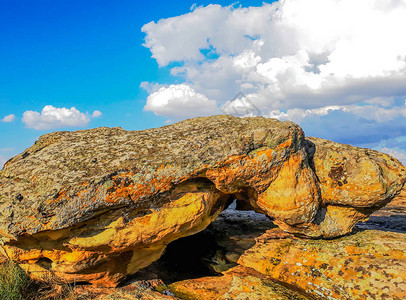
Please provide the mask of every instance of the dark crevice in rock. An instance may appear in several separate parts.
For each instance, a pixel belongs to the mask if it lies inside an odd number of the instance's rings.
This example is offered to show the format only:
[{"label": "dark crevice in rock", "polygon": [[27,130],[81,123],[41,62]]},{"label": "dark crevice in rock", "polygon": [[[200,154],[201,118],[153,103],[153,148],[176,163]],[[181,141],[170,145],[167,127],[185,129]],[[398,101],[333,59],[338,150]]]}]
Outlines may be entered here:
[{"label": "dark crevice in rock", "polygon": [[197,278],[216,275],[217,274],[210,269],[209,264],[212,263],[212,259],[221,247],[216,242],[211,235],[204,231],[193,236],[181,238],[169,244],[166,249],[164,254],[160,259],[149,266],[141,270],[133,276],[130,276],[129,279],[142,280],[161,279],[167,284],[182,280]]},{"label": "dark crevice in rock", "polygon": [[276,227],[267,216],[252,211],[244,210],[237,210],[237,199],[230,206],[221,213],[217,219],[201,232],[191,236],[181,238],[169,244],[161,258],[157,261],[133,275],[128,277],[121,285],[126,285],[134,281],[143,280],[161,279],[167,284],[183,280],[199,278],[209,276],[221,276],[221,272],[225,271],[237,265],[237,261],[240,255],[255,244],[255,238],[259,237],[267,230]]},{"label": "dark crevice in rock", "polygon": [[40,259],[37,262],[37,264],[43,268],[47,269],[48,270],[52,269],[51,268],[52,262],[52,260],[44,257]]}]

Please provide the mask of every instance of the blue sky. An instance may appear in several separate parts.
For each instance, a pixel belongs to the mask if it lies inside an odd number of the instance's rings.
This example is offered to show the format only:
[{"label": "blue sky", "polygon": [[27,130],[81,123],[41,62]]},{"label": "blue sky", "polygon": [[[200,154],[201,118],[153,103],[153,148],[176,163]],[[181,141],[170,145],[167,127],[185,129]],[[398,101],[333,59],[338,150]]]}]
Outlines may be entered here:
[{"label": "blue sky", "polygon": [[[28,147],[42,134],[57,130],[73,130],[103,126],[120,126],[129,130],[145,129],[195,116],[228,113],[236,115],[260,115],[292,120],[302,125],[307,134],[386,151],[406,161],[406,48],[402,32],[405,27],[406,1],[360,1],[355,4],[348,0],[333,1],[329,0],[290,0],[264,3],[260,1],[182,1],[172,2],[168,1],[38,0],[1,0],[0,8],[0,166],[7,159]],[[242,96],[234,98],[240,91]]]},{"label": "blue sky", "polygon": [[[74,107],[83,112],[101,111],[104,115],[97,119],[92,119],[86,126],[58,128],[57,130],[70,130],[103,126],[120,126],[126,129],[142,129],[164,125],[165,118],[142,110],[148,93],[139,86],[142,81],[177,82],[169,74],[169,68],[159,68],[148,49],[142,46],[145,36],[141,29],[143,25],[149,22],[189,12],[195,1],[178,1],[174,4],[168,1],[141,1],[125,0],[115,1],[93,0],[18,0],[1,0],[0,5],[0,62],[0,118],[14,113],[15,119],[11,122],[0,122],[0,155],[7,157],[19,153],[29,146],[41,135],[56,129],[40,130],[29,128],[20,120],[26,110],[39,111],[46,105],[69,108]],[[229,5],[234,1],[219,1],[223,5]],[[210,1],[200,1],[199,5],[209,5]],[[261,1],[250,1],[259,5]]]}]

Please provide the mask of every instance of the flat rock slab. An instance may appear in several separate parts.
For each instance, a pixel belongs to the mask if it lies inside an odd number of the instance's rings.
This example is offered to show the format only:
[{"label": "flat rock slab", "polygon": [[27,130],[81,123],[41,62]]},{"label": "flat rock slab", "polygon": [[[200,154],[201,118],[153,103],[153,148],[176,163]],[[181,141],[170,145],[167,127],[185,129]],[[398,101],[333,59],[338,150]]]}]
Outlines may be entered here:
[{"label": "flat rock slab", "polygon": [[206,300],[229,299],[272,300],[304,300],[309,298],[295,291],[290,290],[283,286],[275,282],[263,275],[251,269],[239,266],[225,272],[222,277],[208,277],[178,282],[174,283],[170,286],[170,290],[177,296],[182,299]]},{"label": "flat rock slab", "polygon": [[263,235],[256,245],[245,252],[238,261],[240,265],[254,269],[263,274],[301,289],[310,295],[324,299],[406,299],[406,234],[373,230],[362,231],[351,235],[332,240],[301,240],[285,234],[281,235],[279,229],[274,229]]},{"label": "flat rock slab", "polygon": [[[240,191],[246,186],[250,186],[251,177],[260,176],[254,171],[264,172],[280,168],[285,160],[298,151],[303,150],[304,135],[301,129],[293,123],[261,118],[241,119],[228,116],[220,116],[208,118],[198,118],[159,128],[140,131],[126,131],[120,128],[101,128],[72,132],[56,132],[41,136],[35,144],[24,152],[8,161],[0,174],[0,231],[2,235],[11,239],[26,234],[32,235],[42,231],[64,229],[112,210],[131,205],[138,210],[160,207],[169,200],[162,195],[170,191],[178,184],[194,178],[212,179],[219,189],[229,193]],[[265,175],[259,179],[258,188],[264,190],[269,185],[270,175]],[[252,162],[249,158],[254,156],[260,158],[249,166],[243,168],[242,164]],[[238,173],[227,175],[229,169]],[[266,149],[276,149],[272,153]],[[265,150],[260,153],[256,154],[257,150]],[[242,183],[234,182],[238,178]]]}]

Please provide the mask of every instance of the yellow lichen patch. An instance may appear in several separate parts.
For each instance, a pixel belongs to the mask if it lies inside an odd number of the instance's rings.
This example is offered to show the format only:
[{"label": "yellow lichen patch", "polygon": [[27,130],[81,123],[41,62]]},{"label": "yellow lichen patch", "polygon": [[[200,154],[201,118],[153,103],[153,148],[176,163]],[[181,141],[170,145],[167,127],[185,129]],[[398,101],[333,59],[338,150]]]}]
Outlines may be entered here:
[{"label": "yellow lichen patch", "polygon": [[321,237],[319,236],[330,238],[340,236],[344,233],[352,232],[351,231],[358,221],[366,221],[369,217],[364,213],[355,208],[343,206],[328,205],[327,207],[321,207],[318,212],[313,223],[305,223],[292,226],[277,220],[275,222],[280,228],[292,233],[300,233],[306,230],[306,235],[310,237]]},{"label": "yellow lichen patch", "polygon": [[[41,277],[45,273],[63,274],[64,279],[73,278],[77,281],[89,281],[93,283],[113,286],[125,276],[147,266],[161,256],[167,244],[178,238],[199,232],[208,226],[224,208],[227,197],[216,190],[209,183],[191,182],[180,185],[174,189],[170,200],[161,207],[150,210],[146,215],[124,216],[117,217],[113,215],[108,223],[109,216],[104,217],[106,225],[99,227],[98,232],[86,231],[86,226],[92,226],[89,220],[85,225],[74,230],[73,237],[71,230],[62,230],[53,232],[48,236],[49,232],[39,233],[36,237],[36,245],[32,244],[33,249],[25,249],[8,246],[4,247],[11,257],[17,258],[19,262],[27,266],[34,265],[28,269],[34,278]],[[63,241],[63,245],[59,245],[60,241]],[[58,246],[63,249],[57,251]]]},{"label": "yellow lichen patch", "polygon": [[211,196],[205,193],[189,193],[161,208],[151,211],[151,213],[142,217],[136,218],[130,222],[125,224],[123,218],[120,218],[111,223],[103,232],[87,237],[77,237],[70,240],[69,244],[83,248],[94,248],[103,245],[108,245],[116,249],[125,248],[138,244],[149,243],[153,243],[156,241],[165,240],[168,235],[173,234],[180,230],[186,231],[198,225],[204,218],[209,216],[210,210],[214,199],[209,199]]},{"label": "yellow lichen patch", "polygon": [[313,174],[310,168],[302,168],[304,157],[296,154],[290,157],[285,163],[277,175],[277,178],[271,183],[266,191],[258,195],[258,206],[272,216],[283,222],[293,225],[312,221],[317,211],[319,203],[318,188]]},{"label": "yellow lichen patch", "polygon": [[[395,258],[396,259],[404,259],[406,258],[405,254],[406,255],[405,251],[404,251],[393,249],[394,250],[389,250],[388,253],[390,256]],[[406,273],[406,270],[405,271]]]},{"label": "yellow lichen patch", "polygon": [[[313,145],[304,140],[303,130],[293,123],[261,118],[235,118],[228,115],[189,120],[165,127],[136,132],[128,132],[119,128],[100,128],[75,132],[61,132],[48,134],[24,153],[12,159],[0,173],[1,240],[13,257],[23,264],[34,264],[71,280],[88,281],[111,286],[117,283],[120,278],[145,266],[159,257],[167,244],[176,239],[202,230],[214,219],[231,197],[235,197],[239,203],[246,202],[248,207],[275,218],[275,223],[288,232],[315,237],[335,237],[348,233],[357,221],[365,219],[369,213],[388,202],[399,192],[406,180],[405,168],[395,159],[377,152],[315,139]],[[303,273],[301,266],[292,266],[292,272]],[[295,258],[303,265],[308,262]],[[309,262],[314,260],[308,256],[304,258]],[[277,271],[282,277],[284,273],[281,269]],[[320,193],[324,202],[320,204]],[[333,260],[340,266],[340,260]]]},{"label": "yellow lichen patch", "polygon": [[292,141],[291,136],[289,139],[282,143],[278,145],[276,149],[279,150],[280,150],[291,147],[292,143]]},{"label": "yellow lichen patch", "polygon": [[326,209],[326,213],[323,221],[321,224],[316,226],[317,230],[322,233],[326,237],[332,237],[339,236],[343,232],[350,232],[355,225],[360,221],[367,221],[367,216],[363,213],[354,208],[330,205]]},{"label": "yellow lichen patch", "polygon": [[[282,165],[281,163],[274,165],[273,161],[279,158],[280,153],[277,153],[274,158],[275,150],[264,147],[247,155],[235,155],[222,162],[219,162],[215,168],[209,168],[205,170],[205,176],[215,184],[217,189],[225,193],[238,193],[245,190],[250,187],[257,192],[261,192],[267,188],[277,175]],[[258,207],[255,203],[256,199],[251,199],[251,205]],[[258,173],[258,169],[262,169],[262,172]]]},{"label": "yellow lichen patch", "polygon": [[12,247],[5,245],[7,246],[3,246],[3,248],[7,254],[7,258],[8,257],[13,260],[18,261],[34,261],[38,260],[41,256],[41,250],[37,249],[32,249],[29,251],[24,251],[24,250]]},{"label": "yellow lichen patch", "polygon": [[379,205],[393,198],[399,192],[406,180],[406,174],[405,170],[398,161],[385,154],[376,151],[365,149],[361,150],[351,146],[338,144],[330,141],[314,138],[309,138],[316,146],[316,151],[314,157],[314,163],[316,172],[320,181],[320,187],[323,200],[325,204],[346,205],[357,207],[369,207],[373,205]]},{"label": "yellow lichen patch", "polygon": [[[368,295],[368,300],[372,294],[378,299],[396,299],[395,295],[403,299],[406,295],[406,234],[377,231],[364,231],[353,235],[332,240],[303,240],[290,238],[282,239],[268,239],[264,242],[258,243],[242,255],[238,261],[240,265],[252,268],[264,274],[297,287],[316,297],[339,299],[359,299],[360,295]],[[383,255],[375,256],[376,252]]]},{"label": "yellow lichen patch", "polygon": [[[358,204],[364,206],[374,204],[369,200],[367,195],[383,195],[387,190],[386,182],[377,180],[381,176],[381,171],[377,165],[372,161],[368,159],[362,159],[356,167],[363,171],[356,173],[345,170],[349,168],[342,161],[335,165],[330,165],[326,166],[326,162],[320,165],[316,159],[316,166],[318,174],[328,173],[328,176],[322,176],[321,185],[321,189],[323,197],[325,203],[345,204],[350,198],[352,204]],[[322,170],[321,166],[328,168],[326,170]]]},{"label": "yellow lichen patch", "polygon": [[[92,253],[87,253],[79,250],[75,250],[71,252],[66,252],[62,255],[60,256],[59,261],[66,263],[75,263],[83,261],[89,258],[89,255],[90,257]],[[57,261],[57,259],[53,259],[56,261]]]},{"label": "yellow lichen patch", "polygon": [[233,299],[268,300],[274,299],[283,300],[303,300],[308,298],[296,292],[287,289],[281,285],[274,282],[269,278],[251,269],[238,266],[227,271],[220,277],[207,277],[182,281],[173,283],[170,287],[172,292],[177,296],[186,299],[202,300]]},{"label": "yellow lichen patch", "polygon": [[253,157],[253,161],[256,162],[259,160],[265,155],[266,158],[270,161],[274,160],[273,159],[273,155],[276,151],[274,149],[270,149],[270,148],[265,147],[260,149],[259,148],[256,152],[255,150],[255,156]]}]

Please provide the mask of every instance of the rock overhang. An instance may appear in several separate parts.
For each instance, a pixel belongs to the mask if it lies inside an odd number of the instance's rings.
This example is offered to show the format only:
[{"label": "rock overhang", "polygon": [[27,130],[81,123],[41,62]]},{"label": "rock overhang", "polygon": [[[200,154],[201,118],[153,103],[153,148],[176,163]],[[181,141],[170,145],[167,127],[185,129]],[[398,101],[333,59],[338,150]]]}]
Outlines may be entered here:
[{"label": "rock overhang", "polygon": [[[314,138],[306,139],[302,129],[294,123],[262,118],[236,118],[229,115],[187,120],[176,124],[143,131],[126,131],[120,128],[101,128],[72,132],[58,132],[45,135],[23,153],[10,160],[0,174],[0,232],[6,253],[34,273],[51,271],[70,280],[81,280],[103,285],[115,285],[124,275],[133,273],[159,258],[168,243],[182,236],[193,234],[204,229],[227,205],[231,196],[248,203],[253,209],[274,218],[276,224],[285,230],[302,236],[331,238],[348,233],[358,221],[366,219],[371,212],[389,201],[399,192],[405,181],[405,169],[400,163],[386,154]],[[41,265],[41,259],[52,260],[51,264]]]}]

